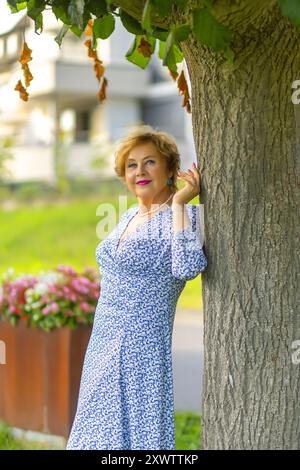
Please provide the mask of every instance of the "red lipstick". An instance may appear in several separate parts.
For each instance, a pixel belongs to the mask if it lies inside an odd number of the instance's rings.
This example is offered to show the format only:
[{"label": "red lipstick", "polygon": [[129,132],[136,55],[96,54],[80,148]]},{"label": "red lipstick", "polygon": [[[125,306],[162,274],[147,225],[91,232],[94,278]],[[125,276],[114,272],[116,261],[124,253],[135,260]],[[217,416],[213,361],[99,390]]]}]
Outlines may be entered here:
[{"label": "red lipstick", "polygon": [[150,180],[141,180],[136,183],[140,185],[145,185],[151,182]]}]

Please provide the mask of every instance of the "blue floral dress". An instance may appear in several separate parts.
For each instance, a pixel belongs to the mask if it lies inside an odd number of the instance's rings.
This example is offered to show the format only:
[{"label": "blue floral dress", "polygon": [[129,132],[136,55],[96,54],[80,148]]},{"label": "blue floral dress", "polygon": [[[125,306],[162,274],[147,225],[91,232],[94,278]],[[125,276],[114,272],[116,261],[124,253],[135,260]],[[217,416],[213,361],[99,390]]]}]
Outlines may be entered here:
[{"label": "blue floral dress", "polygon": [[116,227],[96,248],[96,258],[101,274],[101,290],[95,314],[93,328],[85,356],[80,387],[77,409],[66,449],[147,450],[162,450],[175,449],[174,408],[172,358],[172,341],[173,325],[177,301],[187,281],[194,278],[207,267],[207,260],[202,248],[201,223],[198,214],[199,205],[186,205],[191,224],[179,233],[172,230],[172,206],[158,212],[120,242],[120,238],[127,226],[139,209],[137,205],[128,209],[122,216]]}]

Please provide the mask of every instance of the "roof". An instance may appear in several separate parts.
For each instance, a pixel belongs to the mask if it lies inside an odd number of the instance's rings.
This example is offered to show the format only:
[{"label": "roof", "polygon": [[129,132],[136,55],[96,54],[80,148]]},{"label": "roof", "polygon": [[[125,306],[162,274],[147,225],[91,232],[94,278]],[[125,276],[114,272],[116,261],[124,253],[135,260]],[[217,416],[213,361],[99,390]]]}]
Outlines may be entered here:
[{"label": "roof", "polygon": [[0,35],[2,35],[6,34],[15,28],[16,25],[26,16],[27,10],[22,10],[17,13],[12,13],[3,8],[3,5],[0,9]]}]

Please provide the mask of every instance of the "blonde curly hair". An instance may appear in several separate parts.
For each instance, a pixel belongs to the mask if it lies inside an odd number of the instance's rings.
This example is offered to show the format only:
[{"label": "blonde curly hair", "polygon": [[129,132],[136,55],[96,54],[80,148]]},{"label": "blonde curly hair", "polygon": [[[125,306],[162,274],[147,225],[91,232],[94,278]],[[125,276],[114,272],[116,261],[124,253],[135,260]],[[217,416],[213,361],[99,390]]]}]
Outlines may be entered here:
[{"label": "blonde curly hair", "polygon": [[164,160],[165,158],[167,170],[173,172],[172,179],[172,183],[170,186],[172,192],[176,192],[178,189],[176,182],[177,178],[177,173],[180,167],[180,154],[176,143],[173,137],[167,133],[156,129],[149,125],[142,125],[132,129],[128,134],[117,141],[115,153],[115,163],[114,170],[123,183],[125,182],[125,167],[127,158],[131,150],[138,145],[149,142],[153,142],[161,156]]}]

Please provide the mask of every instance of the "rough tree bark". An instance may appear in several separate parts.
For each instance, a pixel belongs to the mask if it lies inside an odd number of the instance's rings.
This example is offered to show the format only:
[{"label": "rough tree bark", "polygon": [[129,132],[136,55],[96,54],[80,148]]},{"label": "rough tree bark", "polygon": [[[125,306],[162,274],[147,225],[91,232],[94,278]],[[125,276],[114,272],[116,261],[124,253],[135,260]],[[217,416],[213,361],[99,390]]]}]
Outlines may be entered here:
[{"label": "rough tree bark", "polygon": [[[300,449],[300,365],[292,362],[292,343],[300,338],[299,285],[300,245],[299,241],[300,227],[300,106],[292,103],[292,82],[300,78],[300,34],[282,14],[274,0],[230,2],[222,0],[213,3],[218,19],[236,33],[233,47],[237,62],[232,66],[207,48],[189,38],[182,45],[191,79],[193,129],[202,180],[201,202],[205,208],[205,247],[209,266],[202,276],[203,287],[205,368],[204,376],[202,449]],[[134,16],[139,17],[140,6],[134,10],[131,6],[139,2],[117,2]]]},{"label": "rough tree bark", "polygon": [[[277,6],[249,24],[235,45],[238,62],[231,68],[212,52],[191,40],[182,45],[184,50],[191,80],[193,129],[203,182],[201,200],[205,208],[206,251],[208,258],[208,269],[202,274],[204,313],[204,348],[205,352],[202,449],[300,449],[300,366],[292,363],[292,342],[300,338],[299,285],[300,246],[299,242],[300,226],[300,112],[291,100],[293,80],[300,79],[300,61],[299,34],[286,18],[282,16]],[[232,24],[238,24],[237,17],[232,15]]]}]

